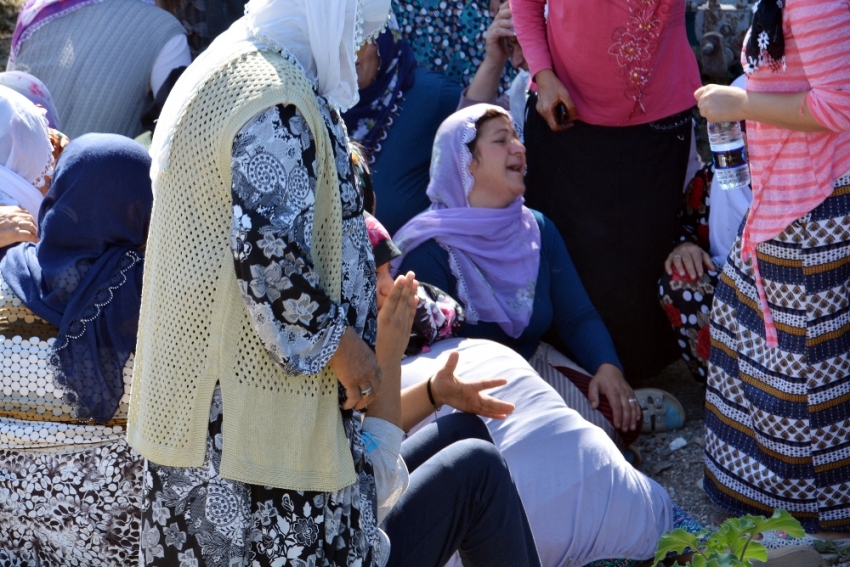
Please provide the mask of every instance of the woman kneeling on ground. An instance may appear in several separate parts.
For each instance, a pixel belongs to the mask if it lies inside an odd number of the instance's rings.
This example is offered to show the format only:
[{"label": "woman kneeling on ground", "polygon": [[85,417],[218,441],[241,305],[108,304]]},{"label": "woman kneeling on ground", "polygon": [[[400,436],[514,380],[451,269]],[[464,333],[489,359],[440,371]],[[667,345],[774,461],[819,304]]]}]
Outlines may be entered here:
[{"label": "woman kneeling on ground", "polygon": [[[480,104],[457,111],[440,126],[435,143],[428,196],[432,207],[409,222],[394,237],[404,256],[393,263],[403,271],[414,271],[419,279],[448,292],[464,306],[468,318],[459,335],[494,340],[515,349],[585,418],[604,429],[623,450],[635,440],[641,429],[641,408],[636,395],[624,378],[611,338],[586,293],[556,227],[544,216],[523,206],[525,150],[516,134],[509,114],[500,107]],[[561,339],[578,359],[581,368],[540,339],[553,324]]]}]

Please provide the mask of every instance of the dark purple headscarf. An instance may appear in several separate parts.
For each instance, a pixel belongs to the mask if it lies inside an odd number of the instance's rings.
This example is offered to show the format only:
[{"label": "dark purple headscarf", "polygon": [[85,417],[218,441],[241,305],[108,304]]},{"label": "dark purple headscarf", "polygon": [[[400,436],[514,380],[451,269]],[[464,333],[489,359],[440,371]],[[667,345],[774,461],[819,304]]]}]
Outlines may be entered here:
[{"label": "dark purple headscarf", "polygon": [[[430,172],[431,178],[427,191],[432,204],[429,210],[416,216],[394,235],[393,240],[404,255],[430,239],[434,239],[448,251],[451,271],[458,281],[457,290],[458,299],[465,305],[467,322],[474,324],[480,321],[495,322],[511,337],[518,338],[528,325],[532,312],[540,259],[540,230],[535,218],[520,196],[504,209],[471,207],[467,199],[475,181],[468,169],[474,158],[467,145],[477,137],[475,123],[487,110],[496,110],[511,119],[510,114],[500,107],[486,104],[478,104],[459,111],[448,117],[439,128],[435,139]],[[398,269],[403,257],[393,260],[393,268]]]},{"label": "dark purple headscarf", "polygon": [[358,104],[342,115],[350,137],[366,147],[369,163],[374,163],[375,157],[382,149],[382,143],[386,138],[395,118],[400,111],[403,95],[414,85],[414,70],[416,66],[416,59],[406,40],[402,38],[394,17],[391,17],[387,28],[376,40],[380,62],[379,70],[373,83],[360,91]]}]

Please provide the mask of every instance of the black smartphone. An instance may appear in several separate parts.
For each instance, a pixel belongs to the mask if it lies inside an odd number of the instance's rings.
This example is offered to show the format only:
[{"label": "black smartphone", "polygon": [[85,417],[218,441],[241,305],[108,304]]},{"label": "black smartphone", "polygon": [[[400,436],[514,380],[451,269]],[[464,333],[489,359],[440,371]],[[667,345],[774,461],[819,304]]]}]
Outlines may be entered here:
[{"label": "black smartphone", "polygon": [[556,120],[559,125],[566,124],[568,118],[568,114],[566,106],[562,103],[558,103],[556,107]]}]

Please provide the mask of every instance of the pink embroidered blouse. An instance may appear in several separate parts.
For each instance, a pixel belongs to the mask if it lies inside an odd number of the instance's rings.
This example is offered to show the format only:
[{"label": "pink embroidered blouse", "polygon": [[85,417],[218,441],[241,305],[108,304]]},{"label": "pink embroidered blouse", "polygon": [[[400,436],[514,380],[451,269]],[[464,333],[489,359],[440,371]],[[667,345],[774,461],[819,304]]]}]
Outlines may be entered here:
[{"label": "pink embroidered blouse", "polygon": [[[832,194],[834,181],[850,171],[850,0],[786,0],[783,15],[785,50],[785,70],[774,71],[765,63],[748,77],[747,90],[751,92],[796,93],[808,91],[806,102],[812,115],[829,132],[800,132],[748,120],[747,127],[753,194],[753,200],[742,238],[742,259],[752,258],[761,305],[765,318],[766,335],[768,346],[777,346],[777,336],[766,300],[754,252],[757,245],[781,234],[789,225],[815,208]],[[748,65],[743,54],[741,64]]]},{"label": "pink embroidered blouse", "polygon": [[672,115],[695,105],[693,94],[701,85],[697,62],[686,37],[684,0],[549,0],[548,22],[544,14],[546,0],[510,0],[516,32],[533,77],[543,69],[552,69],[569,92],[576,106],[579,120],[595,125],[616,126],[644,124]]}]

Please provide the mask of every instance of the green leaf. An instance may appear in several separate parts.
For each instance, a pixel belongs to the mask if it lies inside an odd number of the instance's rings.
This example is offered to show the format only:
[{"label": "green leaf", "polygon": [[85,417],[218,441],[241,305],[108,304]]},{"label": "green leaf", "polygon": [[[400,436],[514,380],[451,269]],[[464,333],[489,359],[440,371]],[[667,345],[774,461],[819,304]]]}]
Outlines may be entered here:
[{"label": "green leaf", "polygon": [[750,565],[752,564],[752,560],[758,560],[763,562],[767,562],[768,556],[766,548],[759,541],[750,541],[745,550],[742,550],[736,553],[739,559]]},{"label": "green leaf", "polygon": [[722,526],[721,530],[711,535],[706,541],[706,549],[708,553],[723,553],[732,550],[736,541],[739,539],[739,534],[737,529],[733,529],[728,526]]},{"label": "green leaf", "polygon": [[734,554],[728,553],[717,553],[710,556],[706,564],[706,567],[749,567],[739,560]]},{"label": "green leaf", "polygon": [[706,558],[702,555],[695,553],[692,557],[689,563],[693,567],[707,567],[707,562]]},{"label": "green leaf", "polygon": [[679,555],[683,554],[685,549],[689,547],[694,550],[698,549],[700,543],[698,537],[681,528],[679,528],[663,534],[658,543],[654,566],[662,561],[667,557],[668,553],[673,552]]},{"label": "green leaf", "polygon": [[787,533],[790,537],[797,538],[805,537],[805,532],[799,521],[794,518],[786,511],[782,509],[776,509],[772,517],[768,518],[749,516],[755,522],[756,533],[760,533],[773,530],[781,530]]}]

